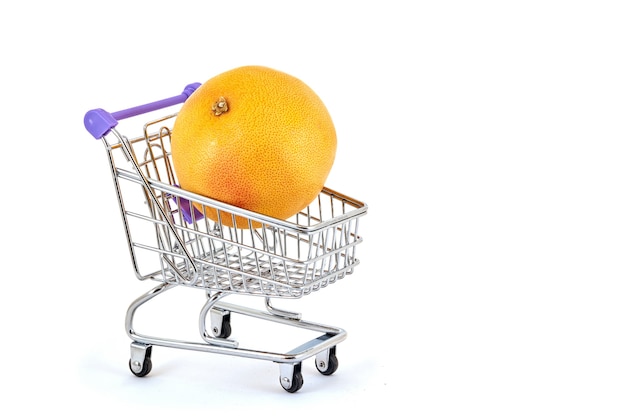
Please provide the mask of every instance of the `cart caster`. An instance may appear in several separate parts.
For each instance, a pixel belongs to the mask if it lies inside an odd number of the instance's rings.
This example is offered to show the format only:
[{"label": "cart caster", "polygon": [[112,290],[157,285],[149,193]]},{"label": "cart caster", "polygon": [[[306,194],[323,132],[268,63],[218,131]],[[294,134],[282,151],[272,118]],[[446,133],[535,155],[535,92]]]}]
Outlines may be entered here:
[{"label": "cart caster", "polygon": [[211,321],[211,330],[214,337],[218,338],[227,339],[230,337],[232,330],[230,322],[231,315],[229,311],[224,310],[216,308],[212,308],[210,313]]},{"label": "cart caster", "polygon": [[139,377],[143,377],[149,374],[152,368],[151,355],[152,346],[133,342],[131,345],[131,357],[129,361],[129,367],[131,371],[135,376]]},{"label": "cart caster", "polygon": [[316,355],[315,362],[316,367],[319,372],[324,375],[332,375],[338,368],[339,363],[336,354],[336,346],[331,347],[331,348]]},{"label": "cart caster", "polygon": [[294,393],[301,389],[304,382],[301,370],[301,363],[297,363],[293,364],[280,364],[280,376],[279,380],[281,385],[286,391],[290,393]]}]

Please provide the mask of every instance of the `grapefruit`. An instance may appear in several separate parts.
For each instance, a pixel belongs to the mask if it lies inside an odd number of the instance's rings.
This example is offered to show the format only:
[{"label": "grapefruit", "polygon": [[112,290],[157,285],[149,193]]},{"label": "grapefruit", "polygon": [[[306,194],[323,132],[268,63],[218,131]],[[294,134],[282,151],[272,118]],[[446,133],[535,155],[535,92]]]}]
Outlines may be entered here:
[{"label": "grapefruit", "polygon": [[[283,220],[301,211],[315,199],[323,187],[334,162],[337,144],[335,127],[326,107],[318,95],[300,79],[278,70],[261,66],[243,66],[222,73],[201,84],[182,106],[174,123],[172,134],[172,160],[179,183],[183,189],[235,206]],[[233,226],[232,215],[222,213],[221,220],[224,225]],[[217,222],[216,209],[205,207],[206,215]],[[236,227],[248,228],[248,222],[237,216]]]}]

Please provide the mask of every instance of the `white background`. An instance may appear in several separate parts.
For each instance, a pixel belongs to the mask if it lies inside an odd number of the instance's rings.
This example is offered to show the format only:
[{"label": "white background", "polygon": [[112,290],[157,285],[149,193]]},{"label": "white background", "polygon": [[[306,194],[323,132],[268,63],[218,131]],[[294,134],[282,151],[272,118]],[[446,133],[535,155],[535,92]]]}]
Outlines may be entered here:
[{"label": "white background", "polygon": [[[0,303],[2,326],[2,415],[25,415],[35,411],[107,415],[129,411],[154,415],[283,415],[388,412],[401,405],[407,414],[425,416],[623,416],[626,412],[625,258],[626,250],[626,10],[621,1],[314,1],[148,1],[68,2],[6,2],[0,5],[2,141],[4,271]],[[134,279],[104,151],[83,127],[83,113],[97,106],[114,111],[178,94],[187,83],[203,81],[227,69],[249,64],[265,65],[288,72],[309,84],[327,104],[338,130],[339,152],[327,185],[368,203],[369,210],[361,225],[360,265],[352,276],[320,292],[285,306],[303,312],[304,318],[346,328],[349,338],[338,346],[339,370],[329,378],[319,375],[311,363],[304,362],[304,387],[294,396],[279,388],[277,364],[240,358],[154,348],[152,374],[140,380],[128,371],[129,341],[123,329],[127,304],[152,286]],[[185,289],[162,308],[163,328],[197,326],[191,291]],[[262,337],[276,342],[282,336],[269,332]]]}]

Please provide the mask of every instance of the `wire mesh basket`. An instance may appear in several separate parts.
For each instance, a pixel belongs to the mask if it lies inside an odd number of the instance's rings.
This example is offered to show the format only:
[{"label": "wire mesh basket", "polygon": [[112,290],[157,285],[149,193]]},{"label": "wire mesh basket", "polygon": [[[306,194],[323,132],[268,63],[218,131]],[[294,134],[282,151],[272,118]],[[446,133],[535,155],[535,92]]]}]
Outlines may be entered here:
[{"label": "wire mesh basket", "polygon": [[[359,262],[356,256],[356,247],[362,240],[358,233],[359,219],[366,209],[364,204],[325,187],[308,207],[285,221],[265,216],[184,191],[178,185],[171,161],[171,127],[175,114],[147,123],[142,136],[128,139],[113,130],[113,143],[105,142],[110,154],[120,193],[131,253],[137,266],[138,277],[205,289],[264,296],[297,298],[324,287],[350,274]],[[130,201],[125,197],[131,194],[128,186],[142,188],[141,194],[132,189],[132,195],[144,195],[143,201]],[[145,264],[155,265],[155,260],[159,268],[145,273]],[[126,157],[129,149],[132,160]]]}]

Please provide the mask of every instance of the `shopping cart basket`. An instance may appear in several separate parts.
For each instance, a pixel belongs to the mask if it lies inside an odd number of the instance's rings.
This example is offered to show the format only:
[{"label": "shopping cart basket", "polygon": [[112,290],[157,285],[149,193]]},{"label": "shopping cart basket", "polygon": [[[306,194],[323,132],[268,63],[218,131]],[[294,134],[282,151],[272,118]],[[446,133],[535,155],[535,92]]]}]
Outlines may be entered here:
[{"label": "shopping cart basket", "polygon": [[[336,345],[346,339],[347,332],[341,328],[305,321],[300,314],[275,307],[270,300],[281,298],[299,298],[326,287],[350,274],[359,263],[354,251],[362,239],[359,234],[359,220],[367,211],[367,205],[326,187],[305,210],[286,220],[280,220],[236,207],[183,190],[178,185],[171,161],[170,137],[176,114],[175,106],[183,103],[200,84],[187,85],[180,95],[113,113],[98,109],[87,111],[84,121],[86,129],[105,145],[134,270],[138,279],[158,281],[157,285],[130,304],[126,316],[126,330],[131,340],[129,367],[133,374],[142,378],[152,370],[152,346],[157,346],[239,356],[279,363],[281,386],[288,392],[297,392],[303,385],[301,366],[303,360],[315,356],[315,364],[320,373],[328,376],[337,370]],[[174,287],[193,288],[205,291],[206,297],[199,314],[199,339],[195,341],[158,337],[138,333],[134,327],[136,310],[148,301]],[[239,347],[237,340],[231,339],[231,312],[315,332],[318,336],[287,352],[280,353]],[[120,133],[120,120],[137,121],[138,117],[167,109],[170,113],[137,126],[137,135],[130,138]],[[242,304],[226,303],[221,299],[230,294],[241,294],[261,297],[264,301],[264,309],[254,309]],[[206,206],[217,210],[217,221],[206,216]]]}]

